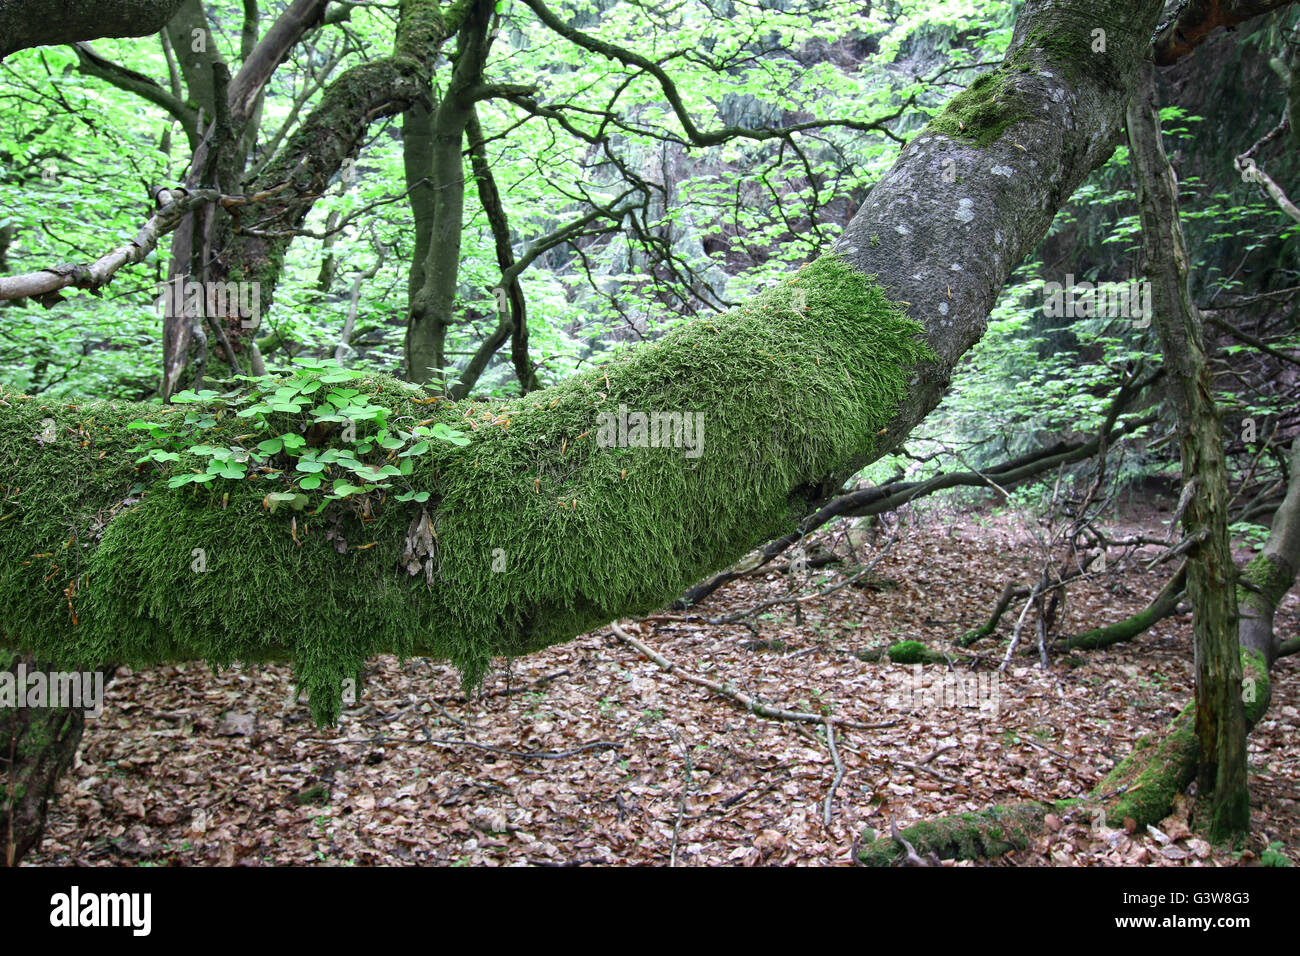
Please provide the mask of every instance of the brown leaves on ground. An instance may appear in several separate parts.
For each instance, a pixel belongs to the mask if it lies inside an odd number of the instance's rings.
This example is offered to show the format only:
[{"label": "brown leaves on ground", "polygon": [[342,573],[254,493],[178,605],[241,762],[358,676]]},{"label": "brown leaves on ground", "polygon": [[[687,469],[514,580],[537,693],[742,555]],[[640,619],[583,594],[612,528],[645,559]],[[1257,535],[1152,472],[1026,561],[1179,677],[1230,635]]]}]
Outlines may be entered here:
[{"label": "brown leaves on ground", "polygon": [[[870,731],[838,730],[835,738],[846,775],[834,795],[831,826],[823,826],[824,803],[835,773],[822,726],[763,720],[666,673],[602,631],[514,662],[490,676],[480,696],[465,702],[452,667],[422,660],[373,662],[359,700],[336,730],[314,729],[304,704],[292,701],[288,667],[240,668],[216,675],[195,664],[124,673],[110,686],[104,716],[89,723],[78,764],[62,783],[43,847],[28,863],[97,865],[428,864],[512,865],[655,864],[849,864],[864,827],[888,834],[891,813],[900,825],[1018,800],[1082,796],[1146,733],[1159,730],[1192,697],[1189,617],[1169,618],[1130,645],[1054,659],[1046,674],[1031,656],[1018,660],[998,685],[998,710],[953,695],[947,668],[926,666],[918,694],[913,667],[861,661],[854,653],[912,638],[937,649],[985,619],[1008,577],[1030,580],[1034,550],[1011,519],[932,520],[909,529],[873,573],[874,586],[843,588],[820,600],[770,609],[757,618],[756,631],[664,620],[636,625],[638,636],[679,666],[780,706],[893,725]],[[1034,846],[996,865],[1232,865],[1237,857],[1204,844],[1188,827],[1186,803],[1155,828],[1129,834],[1121,821],[1055,818]],[[1274,840],[1300,860],[1300,812],[1297,801],[1300,666],[1291,658],[1276,667],[1273,706],[1249,740],[1254,830],[1248,860]],[[1164,582],[1160,575],[1128,567],[1070,587],[1061,634],[1117,620],[1143,607]],[[789,580],[777,572],[760,572],[721,589],[701,611],[719,617],[787,592]],[[986,679],[998,661],[1017,606],[996,636],[976,645]],[[1280,630],[1292,637],[1300,617],[1292,595],[1277,618]],[[804,594],[834,580],[831,568],[805,581]]]}]

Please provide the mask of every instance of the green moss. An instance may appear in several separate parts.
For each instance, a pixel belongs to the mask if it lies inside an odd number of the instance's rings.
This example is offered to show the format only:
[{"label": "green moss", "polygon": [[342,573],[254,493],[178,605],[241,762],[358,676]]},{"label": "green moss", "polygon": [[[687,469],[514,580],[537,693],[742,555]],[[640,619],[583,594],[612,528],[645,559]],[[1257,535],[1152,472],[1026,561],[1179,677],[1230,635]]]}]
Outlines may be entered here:
[{"label": "green moss", "polygon": [[326,785],[319,783],[307,788],[293,795],[293,802],[299,805],[308,805],[323,806],[329,804],[330,791]]},{"label": "green moss", "polygon": [[970,140],[980,147],[986,147],[1000,138],[1009,126],[1026,118],[1030,114],[1020,101],[1007,72],[996,70],[981,75],[965,90],[953,97],[942,112],[930,124],[928,129],[958,139]]},{"label": "green moss", "polygon": [[891,662],[899,664],[910,664],[925,663],[929,658],[931,653],[925,645],[919,641],[909,640],[892,645],[888,650],[888,656]]},{"label": "green moss", "polygon": [[[419,459],[409,484],[431,494],[427,515],[437,543],[408,574],[407,536],[422,508],[383,497],[337,505],[316,518],[263,507],[271,481],[255,479],[166,488],[167,471],[135,475],[131,419],[169,413],[135,406],[69,406],[3,393],[0,423],[0,486],[19,489],[0,498],[0,623],[4,642],[73,665],[203,659],[218,667],[241,661],[289,657],[318,722],[337,720],[341,686],[374,654],[428,655],[454,661],[470,684],[480,680],[493,657],[522,654],[575,636],[612,619],[652,611],[697,580],[795,527],[811,502],[854,472],[895,414],[917,365],[930,356],[919,329],[868,280],[835,257],[823,257],[742,308],[689,324],[604,366],[507,404],[421,404],[421,393],[381,376],[352,384],[391,407],[390,422],[438,419],[471,433],[470,446],[441,446]],[[597,415],[620,407],[647,412],[703,412],[703,454],[690,458],[679,448],[598,447]],[[46,417],[56,419],[59,440],[42,446],[34,437]],[[222,422],[212,442],[233,441],[246,422]],[[206,570],[194,570],[201,549]]]},{"label": "green moss", "polygon": [[1240,572],[1240,579],[1244,586],[1238,589],[1239,600],[1245,601],[1267,602],[1274,607],[1295,581],[1295,569],[1288,567],[1274,555],[1262,553],[1251,560]]},{"label": "green moss", "polygon": [[1095,791],[1107,798],[1116,795],[1109,815],[1118,822],[1131,817],[1141,826],[1155,823],[1167,816],[1174,804],[1174,798],[1186,789],[1195,775],[1198,747],[1192,716],[1194,705],[1189,705],[1171,723],[1159,739],[1149,735],[1139,740],[1130,755],[1110,772]]},{"label": "green moss", "polygon": [[1271,699],[1271,685],[1268,666],[1263,653],[1246,648],[1240,650],[1243,679],[1243,700],[1247,727],[1253,727],[1266,711]]},{"label": "green moss", "polygon": [[1030,74],[1047,71],[1075,83],[1084,75],[1109,83],[1115,72],[1109,45],[1102,51],[1094,50],[1093,28],[1105,28],[1110,36],[1117,37],[1121,26],[1108,27],[1099,14],[1088,19],[1087,26],[1072,23],[1031,33],[1000,68],[980,75],[969,87],[951,99],[942,113],[931,122],[929,129],[953,138],[971,141],[982,148],[1000,139],[1009,127],[1032,116],[1036,97],[1028,97],[1016,87]]},{"label": "green moss", "polygon": [[[1015,849],[1024,849],[1033,835],[1042,829],[1043,821],[1051,807],[1045,804],[1026,803],[992,807],[977,813],[964,813],[919,823],[900,832],[921,856],[932,853],[942,859],[960,859],[971,860],[1000,855]],[[890,835],[873,840],[864,840],[858,854],[859,863],[870,866],[889,866],[901,859],[904,850]]]},{"label": "green moss", "polygon": [[1123,27],[1104,25],[1099,16],[1087,19],[1086,25],[1071,24],[1053,29],[1037,30],[1030,34],[1025,42],[1011,56],[1007,66],[1022,73],[1047,70],[1074,82],[1086,75],[1109,82],[1114,75],[1114,65],[1112,61],[1111,42],[1107,42],[1103,50],[1095,49],[1094,29],[1105,29],[1108,41],[1117,37],[1116,30]]},{"label": "green moss", "polygon": [[136,417],[157,412],[147,406],[54,404],[9,393],[0,386],[0,637],[5,645],[33,644],[32,637],[45,633],[51,638],[72,632],[89,562],[104,526],[135,500],[130,492],[137,481],[132,448],[140,435],[125,428]]}]

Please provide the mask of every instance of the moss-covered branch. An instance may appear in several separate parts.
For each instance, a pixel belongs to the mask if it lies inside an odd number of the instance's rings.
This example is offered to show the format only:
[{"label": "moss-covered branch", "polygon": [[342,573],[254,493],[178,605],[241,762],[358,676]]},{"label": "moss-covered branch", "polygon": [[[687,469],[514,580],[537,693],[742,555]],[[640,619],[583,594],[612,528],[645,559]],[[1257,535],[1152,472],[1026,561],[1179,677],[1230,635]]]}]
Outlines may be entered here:
[{"label": "moss-covered branch", "polygon": [[[1032,838],[1042,830],[1044,817],[1053,809],[1050,804],[1020,803],[989,808],[983,811],[943,817],[931,822],[923,822],[902,830],[900,835],[922,856],[933,854],[942,859],[978,859],[999,856],[1013,850],[1027,848]],[[903,848],[890,836],[868,841],[858,850],[858,861],[865,866],[891,866],[901,859]]]},{"label": "moss-covered branch", "polygon": [[1066,650],[1082,649],[1087,650],[1098,649],[1131,640],[1174,613],[1180,603],[1186,583],[1186,571],[1184,566],[1165,585],[1148,606],[1135,614],[1116,623],[1093,629],[1071,637],[1064,642]]},{"label": "moss-covered branch", "polygon": [[[468,447],[440,446],[419,458],[409,485],[430,494],[425,525],[421,506],[382,496],[331,504],[320,516],[266,510],[267,491],[282,491],[286,475],[167,488],[166,473],[137,472],[131,448],[144,433],[125,427],[136,418],[175,423],[183,408],[62,404],[5,393],[0,426],[0,618],[4,641],[70,664],[204,659],[215,663],[289,656],[320,720],[334,720],[341,683],[376,653],[422,654],[454,660],[474,682],[494,656],[524,653],[569,638],[612,619],[653,611],[691,582],[795,525],[828,481],[843,481],[853,460],[873,453],[926,352],[918,331],[867,279],[832,257],[819,260],[748,305],[691,326],[554,388],[491,407],[428,401],[421,390],[389,379],[368,380],[363,389],[390,409],[389,422],[442,421],[472,434]],[[620,411],[698,415],[694,447],[601,447],[599,416]],[[226,417],[203,439],[210,444],[246,448],[293,426],[278,420],[268,434],[254,434],[247,420]],[[185,454],[169,469],[187,471],[201,462]]]}]

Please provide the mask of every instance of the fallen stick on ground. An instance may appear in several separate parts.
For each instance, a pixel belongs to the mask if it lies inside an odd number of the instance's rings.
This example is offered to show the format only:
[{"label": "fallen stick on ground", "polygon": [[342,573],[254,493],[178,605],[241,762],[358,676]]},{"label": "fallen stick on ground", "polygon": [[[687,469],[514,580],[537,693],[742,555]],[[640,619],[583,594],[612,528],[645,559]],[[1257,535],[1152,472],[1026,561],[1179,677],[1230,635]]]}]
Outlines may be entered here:
[{"label": "fallen stick on ground", "polygon": [[616,623],[611,623],[610,627],[615,637],[651,660],[668,674],[676,674],[686,681],[705,688],[738,704],[751,712],[769,719],[832,725],[859,730],[882,729],[896,725],[902,719],[876,724],[867,724],[857,721],[812,713],[795,711],[763,704],[749,695],[685,671],[630,634]]}]

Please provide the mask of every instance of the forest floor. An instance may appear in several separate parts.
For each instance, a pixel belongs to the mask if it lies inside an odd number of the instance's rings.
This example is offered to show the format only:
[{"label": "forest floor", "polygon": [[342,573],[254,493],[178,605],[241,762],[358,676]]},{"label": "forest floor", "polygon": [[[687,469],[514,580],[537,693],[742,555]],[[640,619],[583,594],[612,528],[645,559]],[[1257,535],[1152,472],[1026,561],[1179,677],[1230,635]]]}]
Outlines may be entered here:
[{"label": "forest floor", "polygon": [[[835,733],[845,776],[832,795],[829,828],[823,814],[836,772],[823,727],[764,719],[660,669],[604,629],[497,669],[475,699],[463,698],[454,668],[424,660],[379,659],[338,729],[315,729],[304,704],[292,702],[289,666],[238,668],[216,675],[200,664],[125,671],[108,687],[104,716],[89,723],[76,767],[63,781],[41,851],[27,858],[30,865],[306,865],[849,864],[864,827],[887,833],[891,814],[900,825],[1011,801],[1082,796],[1146,733],[1160,730],[1192,696],[1190,614],[1170,617],[1128,645],[1053,657],[1045,673],[1035,655],[1020,657],[991,684],[1021,604],[1011,605],[997,634],[978,643],[980,696],[960,699],[948,667],[925,666],[918,694],[914,667],[862,661],[854,653],[912,638],[938,649],[985,620],[1008,578],[1027,582],[1038,573],[1032,529],[1015,516],[981,517],[935,509],[906,519],[901,535],[860,587],[847,586],[819,599],[768,608],[750,628],[661,620],[624,625],[679,667],[788,708],[832,713],[885,727]],[[1253,826],[1246,852],[1214,849],[1188,831],[1185,806],[1152,832],[1127,834],[1119,821],[1057,821],[1059,829],[993,865],[1256,865],[1269,842],[1300,863],[1300,660],[1300,654],[1277,663],[1272,707],[1248,740]],[[1069,588],[1059,636],[1118,620],[1146,606],[1169,570],[1130,559]],[[718,590],[697,612],[716,618],[790,592],[786,574],[762,570]],[[1112,534],[1165,534],[1158,512],[1112,521]],[[1277,619],[1283,637],[1300,633],[1300,601],[1292,592]],[[803,584],[802,594],[839,579],[829,568]],[[858,554],[879,555],[884,536],[878,533]]]}]

